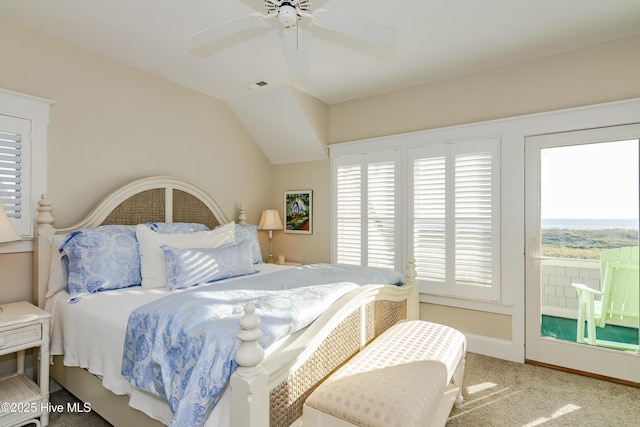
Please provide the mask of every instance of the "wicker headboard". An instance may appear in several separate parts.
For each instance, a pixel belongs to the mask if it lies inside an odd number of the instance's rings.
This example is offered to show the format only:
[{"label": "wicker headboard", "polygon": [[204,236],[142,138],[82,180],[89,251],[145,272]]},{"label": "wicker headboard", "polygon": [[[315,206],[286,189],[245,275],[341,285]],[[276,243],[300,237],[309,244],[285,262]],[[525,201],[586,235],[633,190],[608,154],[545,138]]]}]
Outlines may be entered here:
[{"label": "wicker headboard", "polygon": [[[204,224],[211,228],[230,221],[216,200],[202,188],[184,179],[166,176],[158,176],[137,180],[118,189],[108,195],[97,204],[85,218],[70,227],[59,229],[55,229],[51,203],[45,194],[38,203],[34,249],[34,303],[43,307],[48,284],[51,247],[48,239],[55,234],[66,234],[75,230],[109,224],[132,225],[147,222],[191,222]],[[244,214],[240,212],[240,222],[244,222]]]},{"label": "wicker headboard", "polygon": [[[178,189],[156,188],[137,193],[128,198],[112,210],[102,222],[101,225],[113,224],[122,225],[133,225],[146,222],[185,222],[202,223],[213,229],[221,223],[202,201],[190,193]],[[170,194],[172,200],[170,204],[172,213],[168,213],[166,208],[167,198]]]}]

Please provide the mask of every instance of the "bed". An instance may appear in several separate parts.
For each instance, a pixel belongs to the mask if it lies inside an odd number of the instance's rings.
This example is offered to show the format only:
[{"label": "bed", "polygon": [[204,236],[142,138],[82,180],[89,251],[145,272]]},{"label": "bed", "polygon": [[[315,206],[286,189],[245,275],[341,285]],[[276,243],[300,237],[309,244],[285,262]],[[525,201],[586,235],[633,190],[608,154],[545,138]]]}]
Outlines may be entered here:
[{"label": "bed", "polygon": [[[173,224],[203,224],[210,230],[247,225],[244,209],[240,208],[235,222],[227,216],[213,197],[197,185],[179,178],[160,176],[137,180],[109,194],[83,219],[73,226],[62,229],[55,229],[52,204],[44,194],[38,204],[37,226],[35,248],[35,297],[37,304],[53,313],[52,354],[64,353],[65,339],[75,340],[77,345],[100,354],[99,369],[91,366],[90,356],[82,355],[65,361],[66,354],[52,357],[51,377],[115,426],[148,426],[169,424],[173,414],[167,401],[136,387],[118,382],[118,359],[133,346],[104,344],[109,336],[118,341],[131,330],[123,320],[171,292],[160,289],[143,290],[135,287],[81,295],[78,304],[69,304],[67,291],[49,293],[50,278],[58,274],[52,271],[52,243],[77,231],[106,225]],[[269,331],[268,316],[259,317],[262,302],[241,304],[243,309],[232,321],[238,322],[237,349],[230,362],[238,365],[213,410],[207,409],[198,425],[243,427],[300,425],[304,400],[323,380],[368,343],[398,321],[418,318],[418,295],[415,280],[415,267],[411,261],[406,269],[403,285],[381,284],[377,281],[366,281],[352,288],[340,288],[340,297],[329,298],[318,317],[295,332],[274,338],[275,342],[264,351],[259,343],[264,330]],[[233,293],[233,280],[260,280],[286,274],[293,277],[304,272],[290,271],[268,264],[254,264],[258,273],[221,280]],[[82,326],[82,333],[73,338],[69,320]],[[200,286],[177,290],[179,298]],[[102,301],[119,299],[114,309]],[[325,265],[296,267],[292,269],[325,268]],[[86,314],[95,317],[90,321],[81,320]],[[115,353],[110,362],[105,353]],[[71,306],[71,314],[60,313]],[[92,330],[94,324],[101,326]]]}]

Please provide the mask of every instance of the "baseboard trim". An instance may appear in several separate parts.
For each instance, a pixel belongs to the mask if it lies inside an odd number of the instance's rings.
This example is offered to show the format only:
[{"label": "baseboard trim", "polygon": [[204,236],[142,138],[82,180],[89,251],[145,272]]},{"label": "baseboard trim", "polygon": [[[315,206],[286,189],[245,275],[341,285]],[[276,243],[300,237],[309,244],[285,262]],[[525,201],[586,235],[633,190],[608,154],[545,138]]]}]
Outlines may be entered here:
[{"label": "baseboard trim", "polygon": [[529,359],[525,359],[525,363],[557,370],[570,373],[601,380],[605,381],[624,385],[637,388],[640,388],[640,383],[606,376],[585,371],[578,370],[537,361]]},{"label": "baseboard trim", "polygon": [[467,350],[471,352],[497,358],[510,361],[514,361],[522,363],[523,362],[515,359],[513,348],[513,342],[505,340],[473,334],[465,333],[467,340]]}]

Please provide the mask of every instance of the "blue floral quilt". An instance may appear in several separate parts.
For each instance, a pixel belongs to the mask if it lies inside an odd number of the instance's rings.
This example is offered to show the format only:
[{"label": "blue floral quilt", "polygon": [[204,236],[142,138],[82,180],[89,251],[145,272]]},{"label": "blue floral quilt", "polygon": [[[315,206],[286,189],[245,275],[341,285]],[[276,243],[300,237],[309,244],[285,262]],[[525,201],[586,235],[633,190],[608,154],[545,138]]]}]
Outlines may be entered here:
[{"label": "blue floral quilt", "polygon": [[167,400],[173,413],[171,426],[201,426],[219,399],[237,365],[232,359],[239,344],[236,334],[240,329],[238,321],[247,302],[253,302],[262,321],[261,328],[263,335],[260,344],[265,348],[280,338],[306,327],[340,297],[360,285],[369,283],[388,284],[401,284],[401,274],[388,269],[322,264],[315,264],[259,276],[248,276],[240,280],[203,285],[161,298],[138,308],[130,315],[126,334],[122,373],[134,386]]}]

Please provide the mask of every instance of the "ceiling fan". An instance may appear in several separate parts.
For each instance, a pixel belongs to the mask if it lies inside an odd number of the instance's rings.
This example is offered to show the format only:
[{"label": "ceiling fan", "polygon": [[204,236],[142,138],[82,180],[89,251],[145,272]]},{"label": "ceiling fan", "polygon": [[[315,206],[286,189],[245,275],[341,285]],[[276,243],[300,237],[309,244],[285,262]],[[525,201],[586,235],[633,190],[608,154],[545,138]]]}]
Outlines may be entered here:
[{"label": "ceiling fan", "polygon": [[193,34],[189,38],[193,48],[197,48],[205,46],[254,27],[261,26],[268,20],[276,17],[283,29],[284,47],[291,77],[298,80],[306,78],[309,72],[307,58],[298,25],[300,20],[307,19],[317,26],[332,31],[372,44],[382,46],[389,46],[393,44],[395,37],[395,29],[354,18],[341,15],[322,9],[311,12],[311,0],[264,0],[266,14],[254,13],[214,26]]}]

